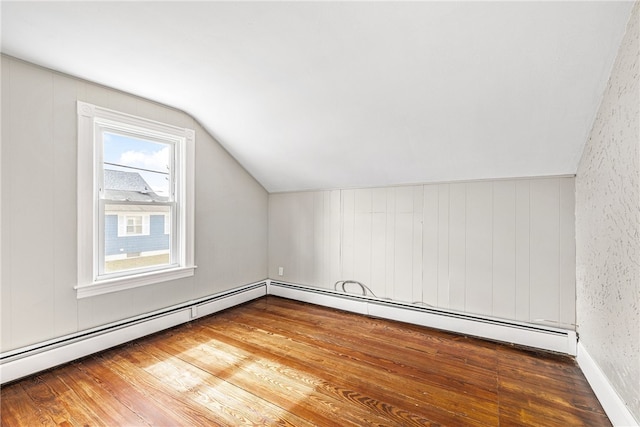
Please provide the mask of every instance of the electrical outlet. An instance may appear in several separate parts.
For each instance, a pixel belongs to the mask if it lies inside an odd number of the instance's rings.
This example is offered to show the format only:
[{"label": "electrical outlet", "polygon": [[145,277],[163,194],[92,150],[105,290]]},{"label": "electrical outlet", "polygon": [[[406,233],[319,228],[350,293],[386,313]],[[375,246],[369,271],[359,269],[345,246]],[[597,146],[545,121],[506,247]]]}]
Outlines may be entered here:
[{"label": "electrical outlet", "polygon": [[278,270],[278,274],[279,276],[283,276],[284,274],[284,269],[283,267],[279,267]]}]

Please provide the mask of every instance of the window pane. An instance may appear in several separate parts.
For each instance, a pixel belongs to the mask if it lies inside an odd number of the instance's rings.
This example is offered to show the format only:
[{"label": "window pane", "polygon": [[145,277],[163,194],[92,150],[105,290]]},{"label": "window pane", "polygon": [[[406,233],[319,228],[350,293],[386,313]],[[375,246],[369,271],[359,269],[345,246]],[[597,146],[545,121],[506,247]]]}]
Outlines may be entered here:
[{"label": "window pane", "polygon": [[[139,235],[143,234],[143,219],[143,215],[131,214],[121,216],[125,219],[122,220],[126,222],[126,231],[125,235]],[[145,218],[149,215],[145,215]],[[144,233],[145,234],[149,233]]]},{"label": "window pane", "polygon": [[104,198],[110,200],[124,200],[145,202],[166,201],[171,198],[171,162],[173,145],[169,143],[164,143],[137,138],[111,132],[103,132],[104,190]]},{"label": "window pane", "polygon": [[104,263],[103,274],[113,273],[128,270],[171,265],[171,247],[170,234],[165,234],[165,221],[171,223],[172,213],[171,206],[130,205],[106,204],[104,220]]}]

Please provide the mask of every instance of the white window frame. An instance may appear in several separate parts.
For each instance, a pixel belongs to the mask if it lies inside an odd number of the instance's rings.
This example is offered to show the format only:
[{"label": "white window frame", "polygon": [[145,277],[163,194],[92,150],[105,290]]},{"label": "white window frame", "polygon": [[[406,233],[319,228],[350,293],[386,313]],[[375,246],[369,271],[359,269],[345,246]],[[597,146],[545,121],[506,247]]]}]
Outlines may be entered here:
[{"label": "white window frame", "polygon": [[[78,127],[78,269],[77,298],[83,298],[188,277],[194,275],[194,202],[195,131],[115,111],[84,102],[77,102]],[[100,275],[100,264],[103,254],[100,246],[104,215],[100,214],[100,194],[102,182],[102,146],[101,135],[104,128],[131,131],[142,136],[158,136],[165,138],[170,137],[174,142],[175,158],[174,170],[176,182],[175,190],[176,210],[172,226],[175,255],[172,264],[148,271],[134,270],[120,273],[116,275]]]}]

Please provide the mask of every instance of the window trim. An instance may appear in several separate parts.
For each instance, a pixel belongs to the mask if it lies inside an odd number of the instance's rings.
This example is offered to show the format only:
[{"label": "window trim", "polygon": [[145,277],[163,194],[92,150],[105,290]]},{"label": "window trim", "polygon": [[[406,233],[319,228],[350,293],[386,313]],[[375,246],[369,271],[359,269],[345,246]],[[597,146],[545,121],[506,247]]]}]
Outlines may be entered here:
[{"label": "window trim", "polygon": [[[195,130],[174,126],[112,110],[77,100],[78,132],[78,170],[77,183],[78,205],[78,253],[77,298],[83,298],[162,282],[192,276],[196,267],[194,263],[194,192]],[[137,271],[117,277],[99,278],[99,242],[100,224],[98,188],[102,178],[95,164],[102,157],[101,146],[95,137],[96,127],[108,122],[110,128],[124,125],[124,130],[135,128],[144,129],[147,134],[171,135],[180,140],[175,147],[178,164],[176,170],[179,187],[176,195],[179,208],[174,222],[178,243],[178,266],[147,272]]]}]

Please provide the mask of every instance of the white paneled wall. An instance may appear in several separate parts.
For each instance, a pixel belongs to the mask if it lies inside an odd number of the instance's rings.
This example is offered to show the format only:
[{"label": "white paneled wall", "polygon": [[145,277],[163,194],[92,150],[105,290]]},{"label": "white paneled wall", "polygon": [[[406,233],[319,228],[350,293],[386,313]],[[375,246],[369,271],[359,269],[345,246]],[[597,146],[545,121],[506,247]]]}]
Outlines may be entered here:
[{"label": "white paneled wall", "polygon": [[[434,184],[379,188],[272,194],[269,201],[269,272],[271,278],[327,288],[339,280],[352,279],[366,284],[378,297],[407,302],[420,303],[448,309],[529,322],[549,322],[571,328],[575,321],[574,181],[573,177],[560,177]],[[283,275],[279,276],[279,267],[283,268]]]},{"label": "white paneled wall", "polygon": [[[175,109],[2,55],[1,60],[2,109],[1,220],[0,243],[2,247],[0,282],[0,351],[4,352],[45,341],[203,297],[264,279],[267,268],[267,192],[192,117]],[[196,260],[198,267],[193,277],[78,300],[74,287],[77,283],[77,123],[76,104],[78,100],[182,127],[190,127],[196,130],[195,200]]]}]

